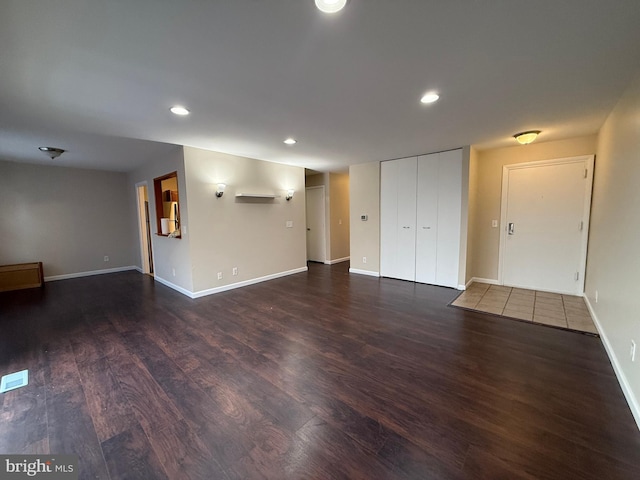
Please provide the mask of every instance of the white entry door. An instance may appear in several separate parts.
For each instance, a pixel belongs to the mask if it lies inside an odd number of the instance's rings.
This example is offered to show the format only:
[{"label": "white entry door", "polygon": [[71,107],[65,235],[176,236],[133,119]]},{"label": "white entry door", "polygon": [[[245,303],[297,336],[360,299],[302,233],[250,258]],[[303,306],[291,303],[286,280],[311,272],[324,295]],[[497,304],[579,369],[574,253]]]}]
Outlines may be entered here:
[{"label": "white entry door", "polygon": [[503,179],[501,250],[501,283],[510,286],[577,295],[583,294],[593,167],[593,156],[585,156],[504,166]]},{"label": "white entry door", "polygon": [[306,217],[307,239],[307,260],[325,263],[326,257],[325,228],[325,197],[324,186],[306,187]]}]

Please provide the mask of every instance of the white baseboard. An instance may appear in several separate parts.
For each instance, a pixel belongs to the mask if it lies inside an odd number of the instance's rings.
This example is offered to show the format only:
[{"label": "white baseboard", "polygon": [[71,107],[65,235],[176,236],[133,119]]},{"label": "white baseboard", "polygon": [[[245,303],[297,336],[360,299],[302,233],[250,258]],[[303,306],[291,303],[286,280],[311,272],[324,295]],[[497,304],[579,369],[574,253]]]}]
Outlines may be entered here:
[{"label": "white baseboard", "polygon": [[304,266],[296,269],[277,273],[244,281],[200,291],[187,294],[192,298],[198,298],[214,294],[263,282],[286,276],[308,271],[308,267]]},{"label": "white baseboard", "polygon": [[154,275],[154,280],[158,282],[191,298],[194,298],[192,292],[184,288],[174,284],[167,280],[162,278],[157,275]]},{"label": "white baseboard", "polygon": [[359,269],[351,268],[349,268],[349,273],[371,276],[376,277],[380,277],[380,276],[379,272],[363,270]]},{"label": "white baseboard", "polygon": [[601,324],[586,294],[583,296],[588,309],[599,333],[606,352],[610,360],[617,378],[629,407],[639,429],[640,429],[640,403],[634,394],[615,353],[606,333]]},{"label": "white baseboard", "polygon": [[126,271],[135,270],[138,268],[134,266],[127,266],[123,267],[119,267],[115,268],[98,270],[81,272],[69,274],[57,275],[52,276],[44,277],[44,281],[46,282],[62,280],[85,277],[89,276],[105,274],[121,272]]},{"label": "white baseboard", "polygon": [[140,273],[143,273],[142,268],[138,267],[139,266],[134,266],[134,269]]},{"label": "white baseboard", "polygon": [[500,285],[499,281],[495,279],[489,279],[477,277],[472,277],[470,281],[467,284],[467,286],[474,282],[495,285]]},{"label": "white baseboard", "polygon": [[466,290],[467,286],[468,285],[463,285],[461,284],[457,286],[456,289],[462,291]]},{"label": "white baseboard", "polygon": [[347,261],[350,261],[350,257],[348,255],[347,257],[339,258],[340,259],[328,260],[323,263],[325,264],[331,265]]}]

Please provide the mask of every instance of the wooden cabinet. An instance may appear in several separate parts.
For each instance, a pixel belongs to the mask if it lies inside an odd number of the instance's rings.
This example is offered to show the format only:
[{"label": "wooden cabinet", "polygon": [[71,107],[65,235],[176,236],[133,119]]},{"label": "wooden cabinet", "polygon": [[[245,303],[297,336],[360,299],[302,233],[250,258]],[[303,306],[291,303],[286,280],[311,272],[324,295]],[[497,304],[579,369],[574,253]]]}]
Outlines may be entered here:
[{"label": "wooden cabinet", "polygon": [[381,167],[381,262],[380,267],[382,276],[458,288],[460,258],[463,185],[463,162],[462,149],[408,158],[382,162]]},{"label": "wooden cabinet", "polygon": [[40,262],[29,263],[10,265],[6,265],[0,266],[0,292],[5,291],[41,287],[44,281],[42,263]]}]

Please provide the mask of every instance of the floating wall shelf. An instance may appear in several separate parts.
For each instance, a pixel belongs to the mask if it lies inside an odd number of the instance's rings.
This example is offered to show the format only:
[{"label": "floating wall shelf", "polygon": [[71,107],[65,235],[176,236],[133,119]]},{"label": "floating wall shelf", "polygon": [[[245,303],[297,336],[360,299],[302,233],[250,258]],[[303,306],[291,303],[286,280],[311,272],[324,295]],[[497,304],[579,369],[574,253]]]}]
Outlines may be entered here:
[{"label": "floating wall shelf", "polygon": [[271,194],[263,194],[243,193],[238,193],[235,197],[252,198],[273,199],[281,197],[279,195]]}]

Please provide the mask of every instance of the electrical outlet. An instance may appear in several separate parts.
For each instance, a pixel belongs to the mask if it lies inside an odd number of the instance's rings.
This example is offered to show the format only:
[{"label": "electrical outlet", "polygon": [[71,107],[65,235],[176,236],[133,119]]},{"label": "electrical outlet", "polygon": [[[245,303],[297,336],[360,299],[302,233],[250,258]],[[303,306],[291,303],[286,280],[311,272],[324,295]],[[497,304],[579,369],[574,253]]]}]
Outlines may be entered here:
[{"label": "electrical outlet", "polygon": [[233,267],[232,271],[232,275],[235,276],[239,275],[238,274],[238,269],[237,267]]},{"label": "electrical outlet", "polygon": [[498,220],[492,220],[492,228],[497,228],[498,226]]},{"label": "electrical outlet", "polygon": [[598,303],[598,290],[596,290],[595,293],[595,302]]},{"label": "electrical outlet", "polygon": [[108,262],[110,261],[109,256],[105,255],[104,258],[104,262]]},{"label": "electrical outlet", "polygon": [[176,274],[175,268],[172,268],[172,276],[174,276],[175,278]]},{"label": "electrical outlet", "polygon": [[362,261],[363,264],[366,264],[367,262],[367,257],[365,256],[363,256]]},{"label": "electrical outlet", "polygon": [[635,362],[636,350],[636,344],[634,340],[631,340],[630,355],[631,361],[634,362]]},{"label": "electrical outlet", "polygon": [[223,274],[222,272],[218,272],[217,274],[217,278],[218,280],[222,280],[223,278]]}]

